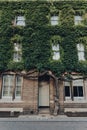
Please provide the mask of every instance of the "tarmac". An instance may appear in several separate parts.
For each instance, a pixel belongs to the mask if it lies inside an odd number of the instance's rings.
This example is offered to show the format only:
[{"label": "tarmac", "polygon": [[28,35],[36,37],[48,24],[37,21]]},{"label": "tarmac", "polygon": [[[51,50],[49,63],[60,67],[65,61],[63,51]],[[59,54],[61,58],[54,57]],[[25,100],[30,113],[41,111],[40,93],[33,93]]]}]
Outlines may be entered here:
[{"label": "tarmac", "polygon": [[0,118],[0,122],[87,122],[87,117],[68,117],[65,115],[59,115],[55,116],[49,115],[22,115],[20,116],[15,118],[15,117],[10,118],[12,117],[8,118]]}]

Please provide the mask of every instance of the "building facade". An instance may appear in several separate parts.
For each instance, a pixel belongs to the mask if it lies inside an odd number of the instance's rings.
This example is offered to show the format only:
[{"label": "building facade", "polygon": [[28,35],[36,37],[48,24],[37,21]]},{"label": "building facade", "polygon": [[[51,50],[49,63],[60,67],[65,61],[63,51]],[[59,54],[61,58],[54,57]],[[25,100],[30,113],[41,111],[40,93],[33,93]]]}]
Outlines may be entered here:
[{"label": "building facade", "polygon": [[56,1],[52,2],[48,1],[23,1],[15,2],[9,1],[11,2],[2,1],[0,4],[0,114],[8,112],[12,115],[16,113],[25,114],[46,114],[48,113],[54,115],[64,114],[69,115],[74,115],[81,114],[86,116],[87,110],[87,6],[86,8],[87,2],[75,1]]}]

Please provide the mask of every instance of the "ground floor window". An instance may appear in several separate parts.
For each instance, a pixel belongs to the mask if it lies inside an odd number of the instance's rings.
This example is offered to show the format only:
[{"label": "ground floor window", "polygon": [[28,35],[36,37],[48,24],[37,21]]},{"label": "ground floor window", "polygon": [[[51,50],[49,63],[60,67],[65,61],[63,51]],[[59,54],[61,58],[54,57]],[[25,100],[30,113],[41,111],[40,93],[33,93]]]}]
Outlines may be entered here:
[{"label": "ground floor window", "polygon": [[14,99],[21,97],[21,93],[22,83],[22,77],[18,75],[3,75],[2,80],[3,78],[2,85],[2,98],[16,98]]},{"label": "ground floor window", "polygon": [[70,87],[69,86],[65,86],[65,95],[66,97],[70,97]]},{"label": "ground floor window", "polygon": [[74,80],[70,82],[65,82],[64,88],[65,92],[65,100],[70,99],[72,100],[77,99],[83,99],[84,95],[84,89],[83,80],[82,79],[80,80]]},{"label": "ground floor window", "polygon": [[11,97],[12,95],[12,91],[14,79],[14,76],[10,75],[4,75],[3,78],[3,83],[2,87],[3,85],[2,90],[2,97]]},{"label": "ground floor window", "polygon": [[74,97],[83,97],[83,86],[74,86],[73,89]]},{"label": "ground floor window", "polygon": [[15,93],[15,97],[20,97],[21,95],[22,82],[22,77],[18,75],[16,77],[16,84]]}]

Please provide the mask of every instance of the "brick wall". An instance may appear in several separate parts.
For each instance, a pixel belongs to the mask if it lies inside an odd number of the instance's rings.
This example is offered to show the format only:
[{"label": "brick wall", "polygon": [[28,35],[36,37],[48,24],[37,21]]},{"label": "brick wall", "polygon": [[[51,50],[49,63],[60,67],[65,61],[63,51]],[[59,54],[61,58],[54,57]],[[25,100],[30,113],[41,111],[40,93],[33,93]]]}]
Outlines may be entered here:
[{"label": "brick wall", "polygon": [[50,79],[50,110],[51,114],[53,114],[54,108],[54,101],[55,89],[54,83],[53,79]]},{"label": "brick wall", "polygon": [[22,92],[23,92],[22,95],[22,99],[25,103],[24,109],[25,108],[26,109],[30,108],[28,109],[37,110],[38,108],[38,80],[36,80],[24,79],[23,83],[23,87]]},{"label": "brick wall", "polygon": [[59,92],[59,112],[60,114],[64,113],[64,86],[63,81],[59,81],[59,85],[58,86],[59,90],[58,94]]}]

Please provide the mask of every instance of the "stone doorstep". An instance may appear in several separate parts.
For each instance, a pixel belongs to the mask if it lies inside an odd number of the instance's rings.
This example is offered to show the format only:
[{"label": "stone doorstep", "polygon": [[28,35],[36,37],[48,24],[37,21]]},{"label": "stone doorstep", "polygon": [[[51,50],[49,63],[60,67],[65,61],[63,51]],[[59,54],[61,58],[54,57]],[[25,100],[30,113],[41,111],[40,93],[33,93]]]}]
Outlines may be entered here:
[{"label": "stone doorstep", "polygon": [[39,110],[39,114],[48,114],[49,116],[50,112],[49,108],[42,108],[40,109]]}]

